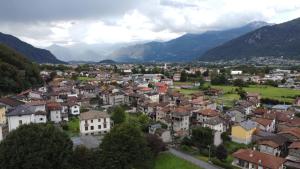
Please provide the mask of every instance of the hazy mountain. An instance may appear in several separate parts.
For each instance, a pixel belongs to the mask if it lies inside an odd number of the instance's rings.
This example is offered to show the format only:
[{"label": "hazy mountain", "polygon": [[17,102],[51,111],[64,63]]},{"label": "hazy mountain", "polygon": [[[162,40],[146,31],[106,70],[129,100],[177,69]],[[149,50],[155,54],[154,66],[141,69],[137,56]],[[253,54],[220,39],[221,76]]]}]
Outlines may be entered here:
[{"label": "hazy mountain", "polygon": [[300,18],[294,20],[283,23],[270,26],[266,26],[242,36],[232,40],[226,43],[208,51],[202,56],[201,55],[200,60],[210,61],[221,60],[229,60],[248,59],[254,57],[267,57],[265,56],[279,57],[283,56],[289,58],[300,59]]},{"label": "hazy mountain", "polygon": [[118,61],[130,61],[128,62],[137,61],[147,61],[145,62],[154,61],[190,61],[198,57],[208,50],[230,40],[268,24],[264,22],[254,22],[238,28],[220,31],[211,31],[200,34],[186,34],[178,38],[165,42],[152,42],[125,47],[115,51],[110,56],[113,58],[117,58]]},{"label": "hazy mountain", "polygon": [[13,49],[22,54],[30,60],[39,63],[52,63],[56,64],[60,63],[64,63],[56,58],[52,53],[47,50],[43,49],[37,48],[25,42],[24,42],[17,38],[11,35],[5,34],[0,32],[0,43],[4,44],[9,47]]},{"label": "hazy mountain", "polygon": [[81,61],[98,62],[102,60],[109,59],[111,59],[110,53],[115,50],[125,45],[126,44],[93,44],[77,43],[79,44],[70,45],[66,46],[52,45],[46,48],[49,50],[53,53],[60,59],[66,61]]}]

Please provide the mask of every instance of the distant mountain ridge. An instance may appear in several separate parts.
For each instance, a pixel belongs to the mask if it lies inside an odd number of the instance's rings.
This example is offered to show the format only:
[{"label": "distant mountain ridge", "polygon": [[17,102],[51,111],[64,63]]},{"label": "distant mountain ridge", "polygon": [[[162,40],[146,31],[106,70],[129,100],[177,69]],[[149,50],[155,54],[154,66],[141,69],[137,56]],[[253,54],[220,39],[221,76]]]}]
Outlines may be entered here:
[{"label": "distant mountain ridge", "polygon": [[281,57],[295,59],[300,59],[300,18],[298,18],[293,20],[283,23],[270,26],[266,26],[248,33],[212,49],[206,52],[206,53],[199,57],[200,60],[205,61],[223,61],[245,59],[250,59],[256,57]]},{"label": "distant mountain ridge", "polygon": [[0,32],[0,44],[3,44],[13,49],[22,54],[27,58],[32,61],[39,63],[48,63],[57,64],[66,63],[64,62],[59,60],[50,52],[48,50],[37,48],[25,42],[24,42],[17,38],[11,35],[5,34]]},{"label": "distant mountain ridge", "polygon": [[172,40],[165,42],[152,42],[125,47],[115,51],[111,54],[111,58],[115,58],[119,61],[123,62],[130,61],[128,62],[137,61],[147,62],[156,61],[190,61],[198,57],[204,53],[208,50],[237,37],[241,35],[245,34],[256,29],[269,24],[265,22],[253,22],[244,26],[237,28],[221,31],[210,31],[200,34],[186,34],[182,36]]}]

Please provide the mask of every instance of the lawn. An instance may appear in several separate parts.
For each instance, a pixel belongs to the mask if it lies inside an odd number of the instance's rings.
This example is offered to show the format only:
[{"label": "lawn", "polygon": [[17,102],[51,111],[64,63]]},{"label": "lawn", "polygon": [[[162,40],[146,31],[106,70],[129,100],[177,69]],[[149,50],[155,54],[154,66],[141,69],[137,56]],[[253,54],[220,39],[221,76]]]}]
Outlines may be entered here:
[{"label": "lawn", "polygon": [[67,127],[68,126],[66,131],[69,136],[74,137],[72,136],[77,136],[79,133],[79,118],[77,117],[72,117],[72,119],[71,117],[67,123]]},{"label": "lawn", "polygon": [[224,106],[231,107],[233,107],[234,103],[241,98],[240,97],[238,94],[225,94],[221,96],[219,98],[218,96],[217,103],[220,104],[224,104]]},{"label": "lawn", "polygon": [[[294,98],[295,97],[300,95],[300,90],[297,90],[285,88],[279,88],[270,86],[260,85],[251,85],[248,87],[244,87],[244,89],[246,92],[259,93],[261,94],[262,98],[269,98],[278,100],[283,101],[289,102],[293,102]],[[234,86],[213,86],[211,87],[221,89],[225,92],[223,93],[233,93],[236,87]]]},{"label": "lawn", "polygon": [[195,165],[185,160],[179,158],[169,153],[161,153],[157,158],[155,162],[155,169],[202,169]]}]

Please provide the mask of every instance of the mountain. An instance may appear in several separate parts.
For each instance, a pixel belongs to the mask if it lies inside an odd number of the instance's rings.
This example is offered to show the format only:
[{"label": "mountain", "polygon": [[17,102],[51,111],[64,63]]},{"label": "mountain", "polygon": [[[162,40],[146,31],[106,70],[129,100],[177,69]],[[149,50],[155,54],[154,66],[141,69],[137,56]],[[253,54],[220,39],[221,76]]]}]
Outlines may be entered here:
[{"label": "mountain", "polygon": [[92,44],[80,43],[76,43],[76,44],[64,46],[57,45],[55,44],[48,47],[46,49],[51,51],[57,58],[68,62],[75,61],[79,61],[98,62],[99,60],[110,59],[114,59],[109,56],[111,52],[122,47],[126,45],[121,43],[119,44]]},{"label": "mountain", "polygon": [[152,42],[125,47],[115,51],[110,55],[113,58],[117,58],[117,60],[122,62],[127,61],[144,61],[148,62],[155,61],[190,61],[202,54],[208,50],[230,40],[268,24],[264,22],[253,22],[238,28],[220,31],[211,31],[200,34],[186,34],[182,36],[172,40],[165,42]]},{"label": "mountain", "polygon": [[281,57],[295,59],[300,59],[300,18],[293,20],[283,23],[270,26],[266,26],[256,30],[232,40],[217,47],[208,51],[200,57],[200,60],[207,61],[237,60],[244,59],[248,59],[258,57]]},{"label": "mountain", "polygon": [[4,44],[9,47],[14,49],[18,52],[22,54],[26,57],[32,61],[39,63],[50,63],[57,64],[64,63],[56,58],[52,53],[47,50],[43,49],[37,48],[25,42],[24,42],[17,38],[11,35],[5,34],[0,32],[0,44]]},{"label": "mountain", "polygon": [[97,63],[101,64],[113,64],[117,63],[113,60],[108,59],[104,60],[101,61]]},{"label": "mountain", "polygon": [[0,95],[5,94],[12,93],[16,93],[34,86],[41,84],[42,81],[40,77],[39,72],[38,65],[29,61],[26,57],[12,49],[7,46],[2,44],[0,44],[0,78],[1,76],[0,85]]}]

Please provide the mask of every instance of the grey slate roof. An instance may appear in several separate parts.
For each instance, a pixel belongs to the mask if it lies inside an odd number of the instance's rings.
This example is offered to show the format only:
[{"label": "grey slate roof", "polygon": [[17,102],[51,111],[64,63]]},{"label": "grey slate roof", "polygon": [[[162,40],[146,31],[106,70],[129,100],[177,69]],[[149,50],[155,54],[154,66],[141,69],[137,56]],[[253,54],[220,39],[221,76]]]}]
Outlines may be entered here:
[{"label": "grey slate roof", "polygon": [[251,120],[246,120],[248,121],[244,121],[240,123],[240,126],[247,130],[252,130],[250,129],[256,128],[257,124],[257,123]]},{"label": "grey slate roof", "polygon": [[34,108],[32,106],[26,105],[19,105],[9,112],[8,112],[7,116],[15,116],[28,115],[35,114]]}]

